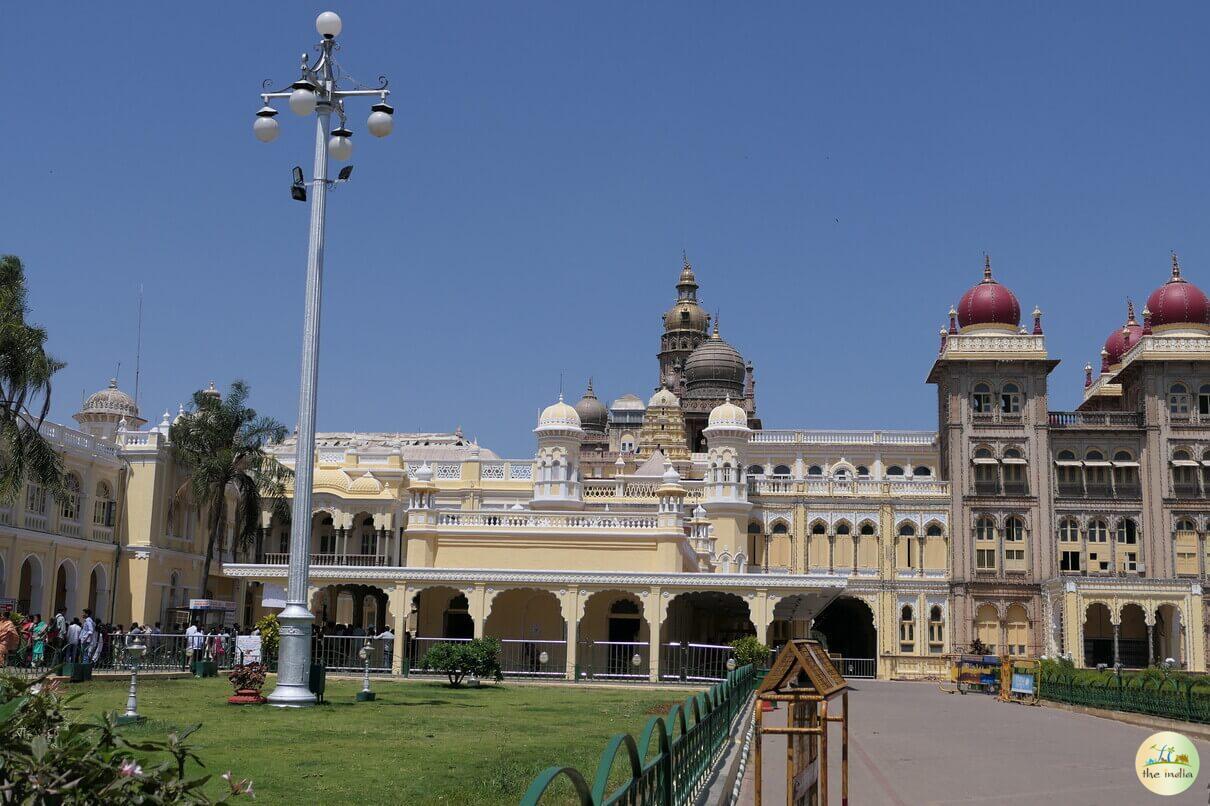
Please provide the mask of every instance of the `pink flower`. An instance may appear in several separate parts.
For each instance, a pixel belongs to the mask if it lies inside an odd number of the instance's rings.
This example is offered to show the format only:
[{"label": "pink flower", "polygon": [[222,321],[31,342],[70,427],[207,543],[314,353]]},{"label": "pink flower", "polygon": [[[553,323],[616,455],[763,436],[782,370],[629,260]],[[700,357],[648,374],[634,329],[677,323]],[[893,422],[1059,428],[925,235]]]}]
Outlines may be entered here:
[{"label": "pink flower", "polygon": [[142,769],[134,760],[126,760],[121,766],[119,770],[119,774],[125,777],[137,777],[142,775]]},{"label": "pink flower", "polygon": [[228,770],[220,777],[226,781],[230,784],[232,780],[232,774],[230,770]]},{"label": "pink flower", "polygon": [[255,795],[253,789],[253,785],[251,780],[247,780],[246,786],[243,793],[255,799]]}]

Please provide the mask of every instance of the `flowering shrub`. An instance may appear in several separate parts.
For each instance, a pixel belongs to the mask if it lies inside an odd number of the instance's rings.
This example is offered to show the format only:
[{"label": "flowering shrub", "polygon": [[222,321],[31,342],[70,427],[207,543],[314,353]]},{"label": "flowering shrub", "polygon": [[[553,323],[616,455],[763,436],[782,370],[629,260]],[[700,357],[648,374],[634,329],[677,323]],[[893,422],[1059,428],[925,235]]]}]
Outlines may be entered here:
[{"label": "flowering shrub", "polygon": [[229,679],[236,691],[245,690],[251,690],[260,691],[266,681],[266,669],[262,663],[251,663],[234,667],[228,675]]},{"label": "flowering shrub", "polygon": [[[64,702],[55,686],[46,684],[46,679],[31,681],[0,674],[0,801],[5,803],[68,804],[75,806],[142,804],[206,804],[215,803],[201,790],[210,776],[187,780],[184,767],[189,760],[202,764],[186,740],[200,725],[168,736],[165,740],[142,739],[129,741],[117,734],[112,714],[94,722],[69,721],[64,712]],[[251,781],[235,781],[229,773],[224,777],[231,791],[217,802],[226,804],[235,798],[253,795]]]}]

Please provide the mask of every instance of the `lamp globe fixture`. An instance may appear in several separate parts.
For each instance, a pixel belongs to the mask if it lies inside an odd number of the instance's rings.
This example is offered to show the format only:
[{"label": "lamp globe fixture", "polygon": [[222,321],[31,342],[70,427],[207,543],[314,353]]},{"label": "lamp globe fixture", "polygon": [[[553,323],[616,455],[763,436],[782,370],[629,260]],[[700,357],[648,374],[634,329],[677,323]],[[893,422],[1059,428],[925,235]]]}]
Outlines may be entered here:
[{"label": "lamp globe fixture", "polygon": [[384,102],[372,105],[372,111],[367,120],[367,129],[373,136],[381,138],[390,134],[393,129],[393,107]]},{"label": "lamp globe fixture", "polygon": [[267,143],[276,139],[279,134],[279,125],[275,118],[277,111],[267,104],[258,111],[254,126],[254,135],[259,141]]},{"label": "lamp globe fixture", "polygon": [[351,136],[352,132],[343,128],[339,128],[332,131],[331,136],[328,142],[328,153],[331,158],[338,161],[348,161],[352,155],[353,147]]},{"label": "lamp globe fixture", "polygon": [[318,15],[315,23],[317,32],[326,38],[334,38],[339,35],[342,29],[342,21],[337,13],[330,11],[325,11]]},{"label": "lamp globe fixture", "polygon": [[294,83],[288,101],[291,110],[296,114],[302,116],[307,116],[315,112],[318,101],[318,97],[315,92],[315,85],[308,81],[303,80]]}]

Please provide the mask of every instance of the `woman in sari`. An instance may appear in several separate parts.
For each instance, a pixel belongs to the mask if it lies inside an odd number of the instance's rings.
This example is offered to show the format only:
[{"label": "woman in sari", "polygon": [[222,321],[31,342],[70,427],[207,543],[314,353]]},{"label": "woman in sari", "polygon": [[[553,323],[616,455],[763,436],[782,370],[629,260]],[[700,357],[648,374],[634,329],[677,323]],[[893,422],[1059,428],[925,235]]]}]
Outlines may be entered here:
[{"label": "woman in sari", "polygon": [[35,625],[31,632],[31,637],[33,641],[33,649],[32,660],[34,665],[43,665],[47,634],[50,627],[39,613],[34,618]]}]

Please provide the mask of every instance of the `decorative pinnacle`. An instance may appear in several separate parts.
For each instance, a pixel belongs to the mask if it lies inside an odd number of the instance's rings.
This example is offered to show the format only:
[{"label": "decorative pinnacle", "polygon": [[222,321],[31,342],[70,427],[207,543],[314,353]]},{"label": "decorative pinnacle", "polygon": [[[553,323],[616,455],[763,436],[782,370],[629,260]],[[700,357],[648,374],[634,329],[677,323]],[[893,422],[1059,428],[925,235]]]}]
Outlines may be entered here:
[{"label": "decorative pinnacle", "polygon": [[1042,312],[1038,306],[1034,307],[1032,314],[1034,322],[1033,327],[1033,335],[1041,335],[1043,332],[1041,322]]},{"label": "decorative pinnacle", "polygon": [[1172,271],[1172,281],[1181,281],[1181,273],[1177,254],[1174,249],[1171,253]]},{"label": "decorative pinnacle", "polygon": [[1135,316],[1135,312],[1132,299],[1127,298],[1128,308],[1128,315],[1127,324],[1137,324]]},{"label": "decorative pinnacle", "polygon": [[992,272],[991,268],[990,255],[985,252],[984,255],[984,282],[988,282],[992,281]]}]

